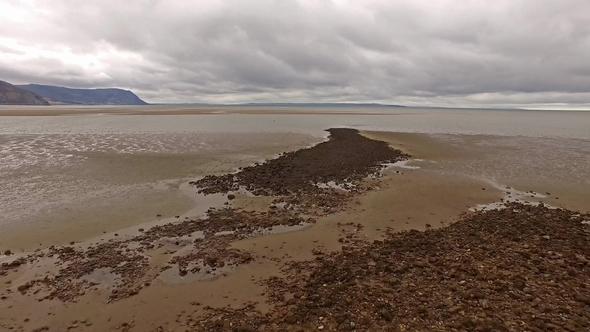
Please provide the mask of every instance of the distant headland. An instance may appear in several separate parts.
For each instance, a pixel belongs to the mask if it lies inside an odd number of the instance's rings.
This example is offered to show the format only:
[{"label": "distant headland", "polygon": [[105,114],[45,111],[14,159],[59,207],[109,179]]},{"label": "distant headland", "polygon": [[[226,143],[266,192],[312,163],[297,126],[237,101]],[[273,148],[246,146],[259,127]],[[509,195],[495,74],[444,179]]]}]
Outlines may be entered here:
[{"label": "distant headland", "polygon": [[77,105],[147,105],[147,103],[141,99],[131,91],[117,88],[79,89],[70,88],[47,85],[32,84],[24,85],[13,85],[7,82],[0,81],[0,104],[9,105],[66,105],[70,104]]}]

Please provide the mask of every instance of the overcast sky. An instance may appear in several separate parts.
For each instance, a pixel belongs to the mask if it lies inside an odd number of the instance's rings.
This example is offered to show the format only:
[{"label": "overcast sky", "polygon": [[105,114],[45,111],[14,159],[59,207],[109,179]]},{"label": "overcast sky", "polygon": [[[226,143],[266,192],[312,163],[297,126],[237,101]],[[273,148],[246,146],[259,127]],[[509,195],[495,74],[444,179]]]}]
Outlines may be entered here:
[{"label": "overcast sky", "polygon": [[36,83],[75,87],[118,87],[130,89],[148,102],[201,102],[224,103],[251,102],[379,102],[412,105],[469,106],[531,106],[577,107],[590,105],[590,0],[349,0],[275,0],[202,0],[0,0],[0,79],[15,83]]}]

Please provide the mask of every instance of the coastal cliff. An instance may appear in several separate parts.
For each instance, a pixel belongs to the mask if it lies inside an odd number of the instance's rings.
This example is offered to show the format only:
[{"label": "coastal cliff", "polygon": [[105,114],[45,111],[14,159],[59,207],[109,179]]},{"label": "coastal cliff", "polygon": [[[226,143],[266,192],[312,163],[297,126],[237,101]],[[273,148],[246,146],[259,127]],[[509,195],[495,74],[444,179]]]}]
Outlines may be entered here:
[{"label": "coastal cliff", "polygon": [[87,89],[77,89],[62,87],[48,85],[31,84],[27,85],[20,85],[19,88],[29,91],[41,96],[46,100],[53,104],[68,104],[91,105],[147,105],[147,103],[141,99],[131,91],[115,88]]},{"label": "coastal cliff", "polygon": [[34,93],[18,87],[4,81],[0,81],[0,105],[49,105],[49,103],[40,96]]}]

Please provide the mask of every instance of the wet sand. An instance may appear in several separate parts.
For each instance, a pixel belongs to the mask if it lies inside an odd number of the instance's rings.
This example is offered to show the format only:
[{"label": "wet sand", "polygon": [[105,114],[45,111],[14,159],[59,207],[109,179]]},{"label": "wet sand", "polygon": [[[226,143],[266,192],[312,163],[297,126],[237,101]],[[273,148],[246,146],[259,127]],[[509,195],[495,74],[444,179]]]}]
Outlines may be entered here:
[{"label": "wet sand", "polygon": [[[316,143],[323,138],[308,135],[284,133],[279,134],[267,133],[263,134],[237,134],[197,135],[187,134],[186,140],[193,139],[197,143],[207,137],[211,145],[223,147],[219,149],[198,150],[192,153],[184,151],[159,153],[150,151],[149,140],[157,141],[160,136],[149,135],[138,141],[144,145],[136,145],[137,152],[123,153],[107,149],[103,151],[77,152],[59,147],[54,149],[56,154],[72,154],[79,162],[48,166],[35,159],[28,165],[19,166],[19,171],[6,174],[3,180],[8,187],[6,201],[1,219],[0,248],[11,248],[13,252],[31,251],[71,242],[76,242],[156,219],[157,215],[167,218],[188,212],[196,202],[179,189],[180,185],[200,176],[230,172],[237,168],[272,157],[279,153],[290,151]],[[59,137],[48,137],[45,141],[74,141],[77,146],[85,146],[90,135],[82,135],[73,139],[60,134]],[[37,179],[32,186],[27,179],[33,177]],[[37,149],[51,149],[43,146]]]},{"label": "wet sand", "polygon": [[[37,301],[34,296],[22,296],[16,292],[1,301],[0,327],[29,331],[45,326],[49,326],[49,331],[70,329],[82,331],[126,330],[135,331],[184,330],[200,330],[186,321],[187,316],[196,318],[207,313],[205,307],[221,308],[227,306],[235,309],[244,308],[247,303],[256,302],[255,308],[264,313],[273,308],[266,302],[268,290],[262,282],[272,276],[284,276],[280,269],[288,262],[315,259],[317,252],[339,252],[342,248],[341,238],[347,234],[354,234],[355,239],[371,241],[383,239],[388,228],[397,231],[413,229],[422,230],[447,226],[471,208],[495,202],[508,197],[502,188],[495,188],[487,181],[469,174],[460,175],[443,171],[436,164],[461,161],[465,156],[463,152],[444,141],[427,135],[365,132],[366,137],[390,142],[392,146],[412,155],[412,159],[419,159],[388,168],[379,181],[367,180],[374,186],[371,190],[354,197],[341,212],[318,217],[315,224],[298,231],[254,237],[234,242],[230,247],[252,253],[256,258],[253,262],[239,266],[225,275],[208,281],[184,283],[169,283],[156,279],[137,294],[108,304],[108,290],[100,288],[81,297],[75,302],[62,303],[58,300]],[[567,195],[567,191],[539,184],[540,191],[553,190],[560,193],[559,200],[550,196],[542,199],[550,204],[557,204],[589,211],[588,203],[576,198],[585,193]],[[240,208],[268,211],[271,199],[238,194],[231,204]],[[5,294],[7,288],[15,288],[35,270],[21,267],[18,272],[0,276],[0,293]],[[81,241],[100,229],[87,233],[69,232],[51,234],[57,243],[78,233]],[[114,222],[108,231],[117,231]]]},{"label": "wet sand", "polygon": [[[515,189],[524,192],[524,198],[533,201],[540,201],[553,206],[582,211],[590,211],[590,182],[587,163],[590,159],[590,150],[580,150],[575,153],[559,155],[548,160],[544,160],[545,156],[550,157],[555,151],[546,152],[545,149],[566,149],[563,141],[555,141],[541,146],[542,138],[513,138],[478,135],[429,135],[409,133],[363,132],[366,137],[386,141],[396,148],[413,155],[415,159],[422,159],[426,161],[414,163],[423,169],[439,173],[456,175],[460,174],[487,182],[486,188],[492,187],[505,193]],[[524,142],[523,147],[503,146],[496,142],[515,140],[519,143]],[[526,144],[537,145],[542,147],[531,147],[531,163],[524,161],[523,154],[527,153]],[[533,197],[525,194],[529,191],[539,193],[542,197]]]}]

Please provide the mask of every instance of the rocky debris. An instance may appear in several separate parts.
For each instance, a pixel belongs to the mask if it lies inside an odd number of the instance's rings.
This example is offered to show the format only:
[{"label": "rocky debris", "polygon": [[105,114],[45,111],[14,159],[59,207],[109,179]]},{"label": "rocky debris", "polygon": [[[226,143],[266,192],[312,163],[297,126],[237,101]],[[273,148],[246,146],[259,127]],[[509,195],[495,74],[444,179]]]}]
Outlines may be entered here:
[{"label": "rocky debris", "polygon": [[286,153],[275,159],[241,169],[238,173],[218,176],[207,176],[192,183],[199,188],[199,192],[207,194],[214,193],[226,193],[239,190],[243,188],[258,196],[275,196],[286,197],[281,202],[301,205],[306,208],[304,212],[313,212],[312,208],[321,207],[331,209],[335,209],[342,205],[336,203],[350,197],[331,187],[321,188],[317,185],[332,183],[349,191],[359,191],[361,182],[369,176],[378,176],[383,164],[396,162],[410,157],[398,150],[392,148],[385,142],[370,139],[360,135],[358,131],[353,129],[338,128],[328,130],[330,133],[329,140],[308,148]]},{"label": "rocky debris", "polygon": [[[287,211],[277,213],[248,211],[230,208],[210,209],[207,214],[207,218],[200,220],[190,220],[179,223],[162,225],[153,227],[133,240],[149,244],[160,238],[175,238],[188,236],[198,232],[204,237],[194,240],[194,249],[191,253],[181,256],[175,256],[169,263],[177,264],[181,275],[186,275],[188,266],[192,263],[196,263],[202,266],[209,266],[213,268],[220,268],[228,264],[234,266],[250,262],[253,258],[249,253],[233,249],[227,249],[230,243],[238,240],[257,235],[276,226],[293,226],[316,223],[314,219],[301,217]],[[199,272],[200,266],[189,269],[193,273]]]},{"label": "rocky debris", "polygon": [[22,265],[27,263],[27,259],[23,257],[16,259],[14,261],[7,263],[9,262],[2,263],[0,266],[0,273],[9,271],[9,270],[17,268],[21,266]]},{"label": "rocky debris", "polygon": [[[42,299],[56,299],[66,302],[74,301],[98,284],[85,278],[98,270],[102,270],[117,277],[117,283],[111,286],[110,302],[135,295],[150,283],[157,274],[148,275],[148,271],[153,270],[162,272],[172,266],[156,267],[149,264],[149,251],[160,247],[162,239],[169,239],[177,246],[181,245],[181,239],[192,236],[197,231],[203,235],[192,242],[193,249],[187,254],[173,257],[168,263],[177,265],[181,276],[199,272],[201,267],[207,266],[210,270],[229,268],[252,261],[254,257],[248,252],[228,248],[231,242],[260,234],[277,226],[292,226],[315,223],[314,219],[304,218],[289,211],[258,212],[227,208],[222,209],[210,209],[205,219],[191,220],[155,226],[130,239],[122,240],[112,240],[92,246],[84,250],[68,246],[60,247],[52,246],[45,252],[36,253],[9,263],[3,263],[0,267],[0,273],[6,274],[22,265],[47,257],[57,257],[58,272],[48,274],[42,278],[32,280],[18,286],[17,290],[23,294],[36,294],[44,290],[49,291]],[[192,244],[185,239],[183,243]]]},{"label": "rocky debris", "polygon": [[252,255],[248,252],[235,249],[228,249],[224,247],[218,247],[215,242],[211,247],[208,242],[203,242],[201,248],[189,254],[181,256],[176,256],[169,262],[172,264],[178,264],[179,273],[182,277],[187,274],[190,264],[197,264],[189,270],[192,274],[200,272],[202,267],[208,266],[214,270],[228,266],[236,266],[248,263],[254,259]]},{"label": "rocky debris", "polygon": [[[383,240],[370,243],[355,242],[342,248],[341,252],[323,254],[310,261],[289,263],[285,268],[285,276],[268,279],[268,299],[275,307],[264,316],[252,307],[243,310],[213,309],[192,329],[198,331],[233,331],[245,322],[254,330],[315,331],[321,329],[327,331],[544,331],[588,331],[590,327],[590,226],[580,223],[589,216],[566,210],[507,202],[504,209],[472,212],[446,228],[424,231],[388,232]],[[551,234],[550,240],[543,239],[544,234]]]},{"label": "rocky debris", "polygon": [[23,257],[22,257],[10,262],[5,262],[1,264],[0,265],[0,276],[4,276],[10,273],[10,272],[18,270],[18,268],[22,266],[23,265],[27,264],[27,259]]},{"label": "rocky debris", "polygon": [[119,325],[116,329],[117,330],[119,330],[123,332],[127,332],[131,331],[135,324],[134,325],[134,321],[132,321],[129,323],[125,322]]},{"label": "rocky debris", "polygon": [[293,226],[308,223],[313,223],[316,221],[311,218],[305,218],[287,211],[277,214],[277,213],[249,211],[231,208],[225,208],[221,209],[208,209],[206,218],[198,220],[187,220],[177,223],[171,223],[160,226],[154,226],[132,240],[140,242],[151,241],[164,237],[171,238],[187,236],[197,232],[202,232],[205,237],[211,237],[219,233],[226,232],[232,232],[236,239],[244,238],[257,231],[280,225]]},{"label": "rocky debris", "polygon": [[[30,281],[18,287],[19,292],[25,294],[31,291],[37,293],[45,289],[49,291],[43,299],[58,299],[64,302],[74,301],[81,296],[89,289],[97,284],[84,279],[84,277],[99,269],[105,269],[119,277],[119,282],[112,292],[110,299],[118,299],[136,294],[142,284],[139,280],[143,277],[149,268],[148,258],[137,253],[123,250],[126,244],[119,242],[106,242],[89,248],[83,251],[68,247],[49,247],[49,256],[53,256],[59,259],[57,264],[62,267],[55,273],[47,275],[43,278]],[[30,260],[39,259],[45,254],[39,254],[30,256]]]},{"label": "rocky debris", "polygon": [[[247,303],[239,309],[221,308],[216,308],[208,307],[204,308],[205,314],[197,319],[188,318],[186,324],[192,331],[198,331],[219,332],[223,331],[242,332],[250,332],[266,330],[267,331],[277,331],[277,325],[271,323],[269,318],[256,312],[255,309],[255,303]],[[159,332],[164,330],[155,330]]]},{"label": "rocky debris", "polygon": [[345,192],[330,188],[326,189],[318,188],[310,190],[305,193],[286,196],[280,196],[275,198],[272,202],[274,204],[284,204],[289,209],[312,215],[323,216],[336,213],[344,210],[350,199],[358,194],[358,192]]}]

